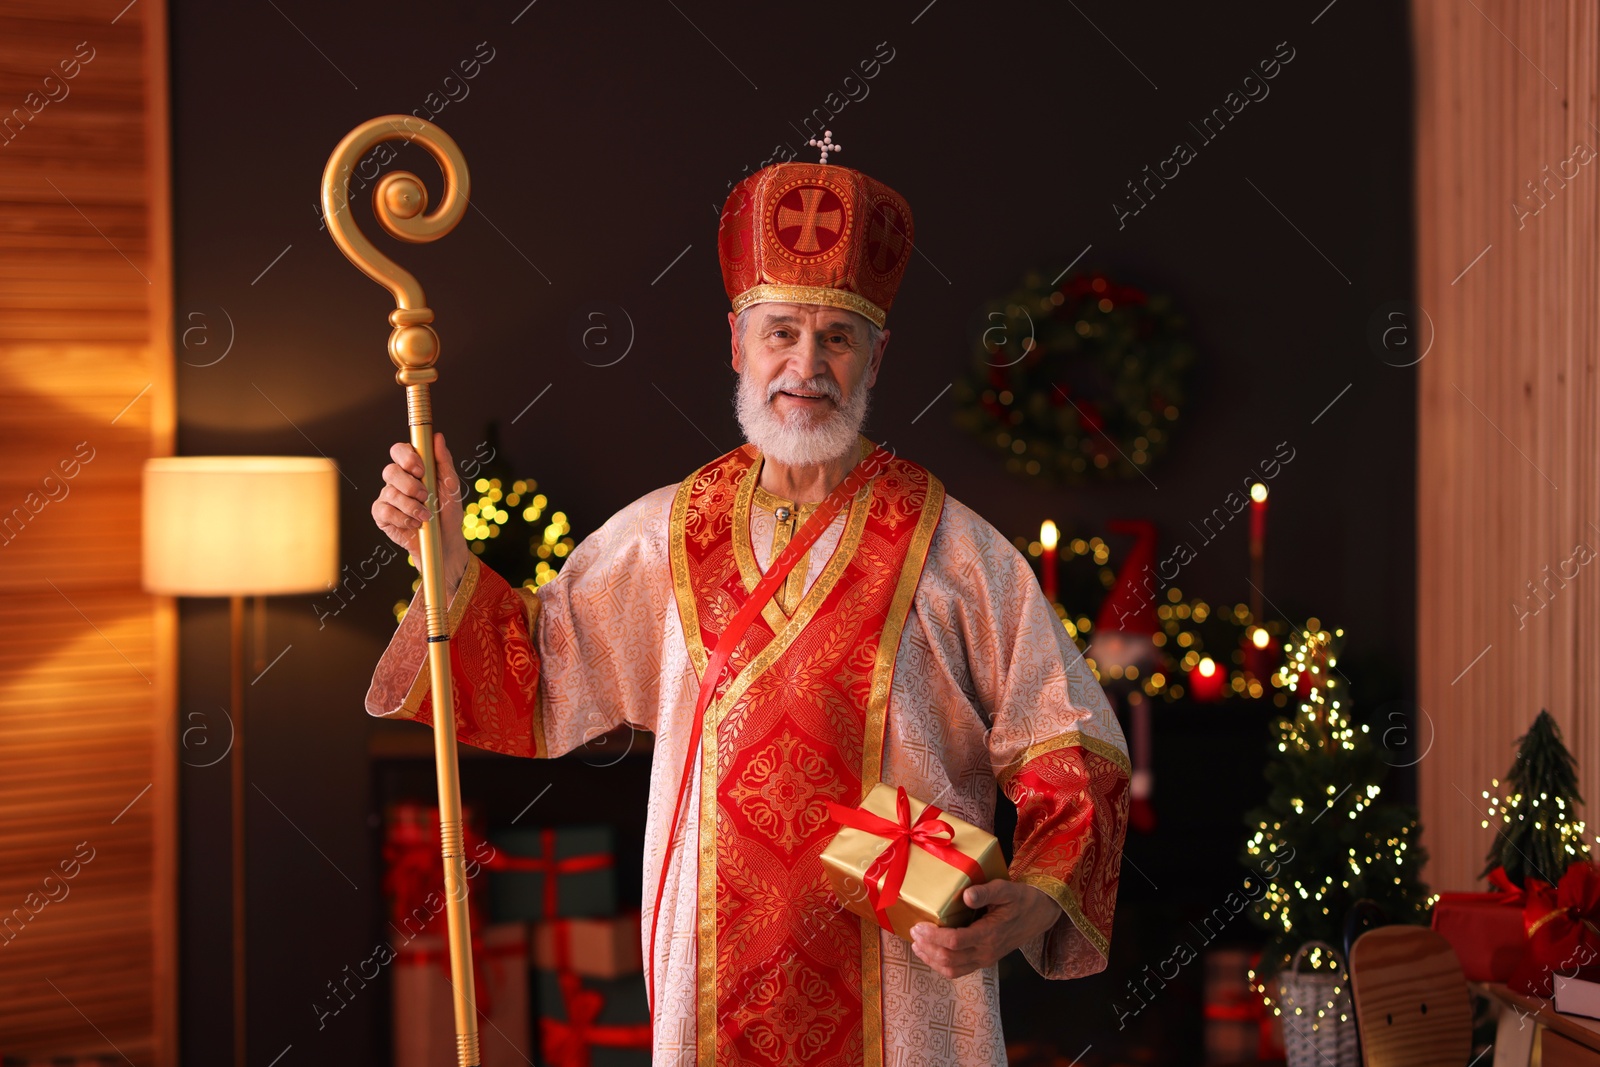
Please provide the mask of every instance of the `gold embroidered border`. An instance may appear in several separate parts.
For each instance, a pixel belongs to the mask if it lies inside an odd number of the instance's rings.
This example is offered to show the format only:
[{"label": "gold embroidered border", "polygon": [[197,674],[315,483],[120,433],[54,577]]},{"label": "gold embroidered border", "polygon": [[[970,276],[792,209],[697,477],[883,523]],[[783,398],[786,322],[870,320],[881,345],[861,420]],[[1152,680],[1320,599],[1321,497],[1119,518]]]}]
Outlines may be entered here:
[{"label": "gold embroidered border", "polygon": [[797,609],[795,615],[786,621],[764,648],[745,665],[721,697],[714,701],[708,712],[707,732],[720,722],[724,712],[738,702],[755,679],[783,654],[804,629],[836,584],[859,547],[868,515],[866,496],[872,487],[870,482],[852,499],[844,532],[833,554]]},{"label": "gold embroidered border", "polygon": [[698,1023],[697,1060],[701,1067],[713,1067],[716,1061],[716,805],[718,732],[723,715],[743,697],[751,684],[789,648],[817,612],[859,547],[868,514],[866,496],[872,488],[869,482],[851,501],[844,534],[825,568],[799,606],[795,614],[743,668],[724,693],[707,711],[703,729],[699,827],[699,939],[697,1019]]},{"label": "gold embroidered border", "polygon": [[689,499],[693,483],[705,472],[726,458],[720,458],[694,471],[680,483],[674,498],[669,524],[669,551],[673,586],[689,655],[698,677],[705,673],[708,657],[700,632],[697,609],[688,569],[685,525]]},{"label": "gold embroidered border", "polygon": [[850,291],[826,287],[767,283],[755,286],[739,294],[732,302],[732,310],[736,315],[755,303],[770,302],[825,305],[854,311],[864,316],[881,329],[886,321],[886,312],[860,295]]},{"label": "gold embroidered border", "polygon": [[[863,737],[862,796],[881,780],[884,733],[898,648],[937,524],[942,514],[945,492],[939,480],[930,474],[923,507],[911,539],[878,643]],[[882,1067],[884,1060],[882,1017],[882,935],[876,921],[861,918],[861,978],[864,1067]]]},{"label": "gold embroidered border", "polygon": [[[444,624],[445,633],[453,635],[458,631],[460,622],[475,594],[482,566],[478,556],[469,557],[468,565],[450,604]],[[400,718],[414,719],[420,709],[421,700],[431,689],[431,671],[426,650],[417,675],[400,709]],[[421,600],[414,602],[413,610],[421,607]]]},{"label": "gold embroidered border", "polygon": [[[715,1067],[717,1038],[716,953],[717,924],[716,901],[716,827],[717,741],[714,729],[715,707],[706,710],[707,720],[701,738],[701,772],[697,842],[697,907],[699,919],[697,945],[697,1067]],[[669,840],[663,862],[670,862],[672,844]],[[699,641],[698,634],[690,640]],[[684,846],[688,844],[685,831]]]},{"label": "gold embroidered border", "polygon": [[1059,749],[1069,747],[1083,747],[1118,766],[1125,775],[1131,776],[1131,766],[1127,754],[1113,744],[1077,730],[1073,730],[1028,747],[1017,759],[1001,770],[997,777],[1000,785],[1004,787],[1015,774],[1019,772],[1031,761]]},{"label": "gold embroidered border", "polygon": [[[752,592],[762,577],[751,542],[749,516],[752,506],[759,501],[765,508],[782,499],[759,487],[760,475],[765,457],[758,452],[744,476],[734,505],[732,538],[735,557],[746,594]],[[805,577],[810,565],[808,553],[797,561],[786,583],[787,588],[776,594],[791,603],[802,602]],[[794,615],[785,613],[778,603],[770,601],[762,606],[762,615],[774,633],[781,631]],[[858,435],[858,461],[867,457],[876,446],[866,437]],[[796,504],[797,524],[818,507],[818,503]],[[775,538],[769,558],[769,568],[782,548]]]},{"label": "gold embroidered border", "polygon": [[1079,931],[1102,956],[1109,958],[1109,939],[1098,930],[1088,921],[1074,892],[1064,881],[1042,873],[1012,874],[1012,880],[1021,884],[1032,885],[1046,893],[1057,902]]},{"label": "gold embroidered border", "polygon": [[[745,470],[734,501],[732,519],[732,549],[740,572],[742,585],[747,595],[754,590],[761,577],[752,549],[749,519],[764,457],[758,453],[753,463]],[[762,606],[762,616],[775,634],[781,631],[791,618],[784,615],[777,604],[770,600]],[[795,570],[799,570],[802,564],[797,563]]]},{"label": "gold embroidered border", "polygon": [[[774,530],[769,553],[769,560],[776,560],[798,528],[802,527],[820,505],[820,502],[800,503],[782,499],[762,488],[758,476],[753,498],[751,530],[754,528],[753,516],[757,510],[774,515]],[[794,565],[776,598],[785,618],[790,616],[804,595],[811,557],[809,548]],[[778,521],[776,511],[781,507],[789,509],[793,517],[787,521]],[[741,574],[749,578],[741,567]]]}]

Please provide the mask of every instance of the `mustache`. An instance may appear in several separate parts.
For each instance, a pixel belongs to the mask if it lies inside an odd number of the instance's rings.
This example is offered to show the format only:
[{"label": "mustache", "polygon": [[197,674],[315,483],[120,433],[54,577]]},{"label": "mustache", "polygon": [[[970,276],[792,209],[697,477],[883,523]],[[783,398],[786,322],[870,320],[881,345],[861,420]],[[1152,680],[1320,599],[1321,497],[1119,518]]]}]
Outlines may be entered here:
[{"label": "mustache", "polygon": [[785,375],[769,384],[766,391],[766,398],[769,403],[778,392],[796,392],[824,395],[836,405],[842,405],[842,391],[837,383],[822,374],[808,379],[801,379],[792,375]]}]

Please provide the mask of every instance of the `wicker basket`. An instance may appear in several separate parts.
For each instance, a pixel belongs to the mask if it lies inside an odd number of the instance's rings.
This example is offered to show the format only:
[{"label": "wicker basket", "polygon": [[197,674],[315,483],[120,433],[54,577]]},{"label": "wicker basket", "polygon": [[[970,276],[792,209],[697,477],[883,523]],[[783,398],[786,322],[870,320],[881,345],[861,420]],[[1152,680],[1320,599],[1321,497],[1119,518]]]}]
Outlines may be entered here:
[{"label": "wicker basket", "polygon": [[[1278,988],[1284,1042],[1288,1067],[1361,1067],[1357,1027],[1353,1010],[1348,973],[1338,953],[1326,942],[1312,941],[1301,946],[1287,970],[1280,973]],[[1317,950],[1327,953],[1336,970],[1300,972],[1300,966],[1307,954]]]}]

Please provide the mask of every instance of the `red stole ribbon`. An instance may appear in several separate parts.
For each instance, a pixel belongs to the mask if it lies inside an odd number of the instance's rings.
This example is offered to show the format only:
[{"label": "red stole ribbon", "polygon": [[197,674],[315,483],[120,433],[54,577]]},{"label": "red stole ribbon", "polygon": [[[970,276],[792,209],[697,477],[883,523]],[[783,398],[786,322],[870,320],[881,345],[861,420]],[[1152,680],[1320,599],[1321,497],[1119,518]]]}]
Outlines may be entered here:
[{"label": "red stole ribbon", "polygon": [[684,800],[700,745],[705,715],[732,653],[760,611],[786,579],[790,571],[853,496],[888,465],[894,454],[880,444],[837,485],[786,545],[720,635],[701,680],[674,808],[666,837],[667,851],[663,856],[652,913],[648,954],[644,962],[652,1020],[654,1013],[656,931],[671,859],[671,846],[677,834],[684,807]]},{"label": "red stole ribbon", "polygon": [[[966,874],[975,886],[988,880],[979,863],[953,845],[954,827],[939,818],[943,810],[932,804],[927,804],[913,822],[910,813],[909,798],[903,786],[898,786],[896,799],[897,821],[890,821],[864,809],[848,807],[829,801],[826,806],[835,822],[890,840],[890,844],[868,869],[864,887],[881,927],[893,931],[886,912],[899,898],[910,857],[910,849],[913,844]],[[874,873],[880,866],[883,870],[881,881],[874,885]]]},{"label": "red stole ribbon", "polygon": [[563,972],[558,977],[567,1019],[558,1021],[544,1016],[540,1021],[544,1057],[557,1067],[590,1067],[592,1046],[650,1050],[652,1043],[651,1023],[617,1024],[599,1024],[594,1021],[605,1005],[602,993],[583,987],[580,977],[570,972]]}]

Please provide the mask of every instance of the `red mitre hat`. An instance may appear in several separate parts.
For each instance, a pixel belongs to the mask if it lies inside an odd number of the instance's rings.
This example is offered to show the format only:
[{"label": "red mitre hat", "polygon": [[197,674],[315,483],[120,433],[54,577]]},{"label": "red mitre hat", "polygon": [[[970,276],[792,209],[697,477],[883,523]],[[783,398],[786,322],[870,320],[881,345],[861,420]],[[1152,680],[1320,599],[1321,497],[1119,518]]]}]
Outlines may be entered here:
[{"label": "red mitre hat", "polygon": [[722,212],[719,233],[719,256],[726,289],[735,314],[761,301],[820,304],[857,311],[881,329],[910,257],[914,235],[909,204],[895,191],[854,169],[822,163],[787,162],[770,165],[744,179],[733,189]]}]

